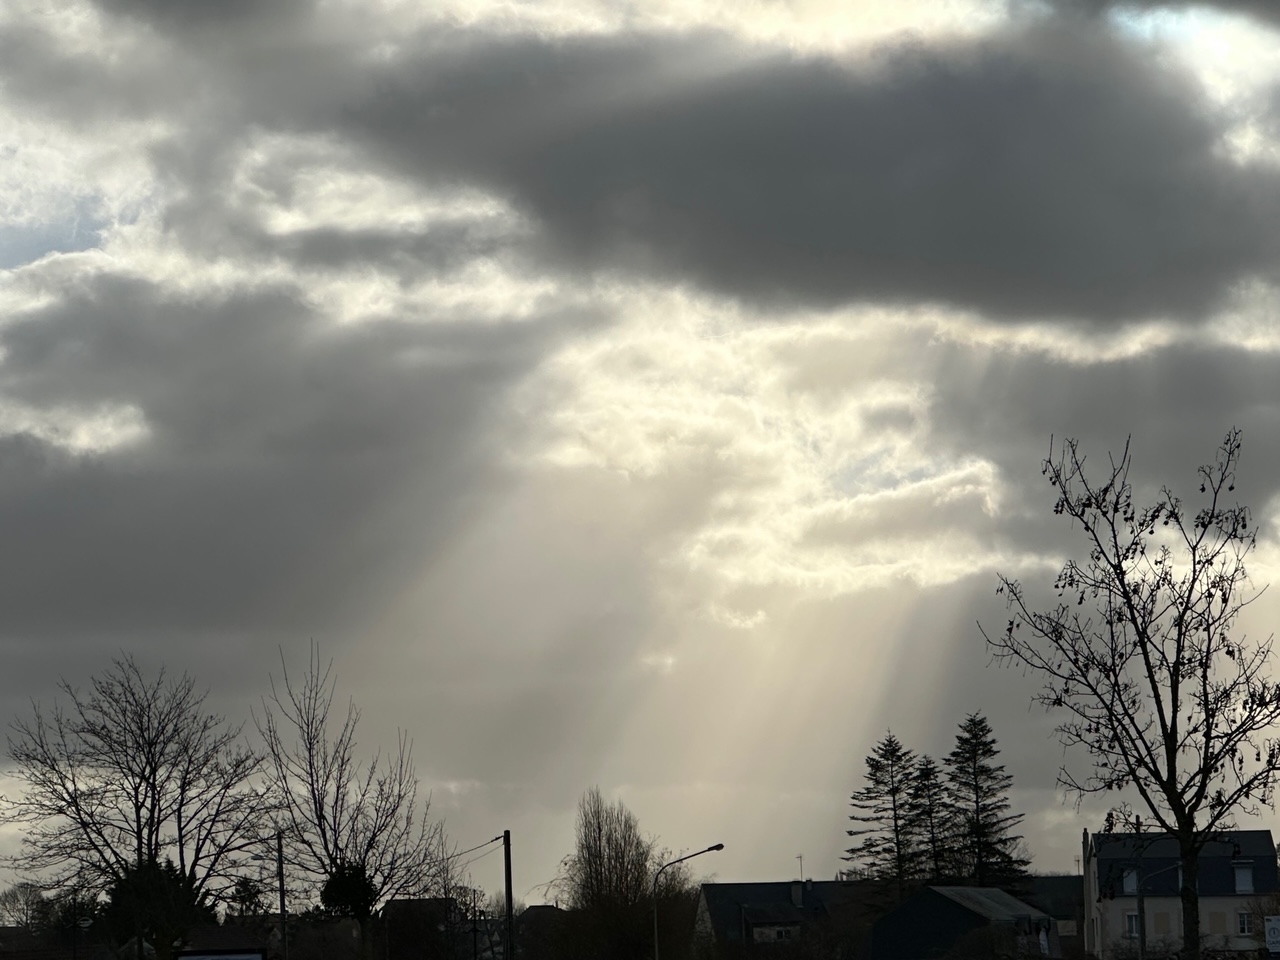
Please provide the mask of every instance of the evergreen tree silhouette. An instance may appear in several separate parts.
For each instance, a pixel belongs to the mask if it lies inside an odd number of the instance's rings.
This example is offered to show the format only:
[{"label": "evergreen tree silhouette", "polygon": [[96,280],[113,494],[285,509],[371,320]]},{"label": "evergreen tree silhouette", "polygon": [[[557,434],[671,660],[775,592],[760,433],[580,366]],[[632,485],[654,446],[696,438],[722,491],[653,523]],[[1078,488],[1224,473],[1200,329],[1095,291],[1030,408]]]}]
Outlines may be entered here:
[{"label": "evergreen tree silhouette", "polygon": [[1022,820],[1022,814],[1012,814],[1007,794],[1013,779],[996,760],[999,754],[992,728],[985,717],[976,712],[968,715],[960,725],[954,748],[944,759],[951,803],[956,811],[957,851],[963,858],[961,875],[978,886],[998,886],[1010,883],[1025,875],[1030,862],[1018,855],[1018,845],[1022,837],[1012,832]]},{"label": "evergreen tree silhouette", "polygon": [[850,800],[853,811],[849,818],[862,826],[847,830],[847,835],[861,840],[846,851],[845,860],[859,864],[869,876],[896,881],[900,894],[903,882],[914,875],[914,846],[909,796],[917,757],[889,731],[866,758],[866,785],[852,794]]},{"label": "evergreen tree silhouette", "polygon": [[913,772],[908,792],[908,806],[910,827],[918,845],[918,860],[921,873],[933,882],[942,882],[954,877],[956,869],[953,847],[956,837],[956,813],[941,767],[931,756],[921,755]]}]

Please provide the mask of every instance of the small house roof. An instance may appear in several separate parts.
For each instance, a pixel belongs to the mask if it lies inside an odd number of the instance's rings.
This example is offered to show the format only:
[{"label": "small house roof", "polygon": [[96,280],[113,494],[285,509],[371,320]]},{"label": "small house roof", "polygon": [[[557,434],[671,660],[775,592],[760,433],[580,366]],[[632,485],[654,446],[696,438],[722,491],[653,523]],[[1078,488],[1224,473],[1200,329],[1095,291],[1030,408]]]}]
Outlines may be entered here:
[{"label": "small house roof", "polygon": [[867,896],[867,883],[863,881],[809,881],[738,883],[710,883],[701,885],[701,893],[713,931],[718,939],[742,940],[744,921],[749,924],[789,924],[829,918]]},{"label": "small house roof", "polygon": [[1020,918],[1049,918],[1044,912],[1014,897],[1010,894],[998,888],[942,886],[934,886],[930,889],[966,908],[974,913],[993,921],[1013,921]]}]

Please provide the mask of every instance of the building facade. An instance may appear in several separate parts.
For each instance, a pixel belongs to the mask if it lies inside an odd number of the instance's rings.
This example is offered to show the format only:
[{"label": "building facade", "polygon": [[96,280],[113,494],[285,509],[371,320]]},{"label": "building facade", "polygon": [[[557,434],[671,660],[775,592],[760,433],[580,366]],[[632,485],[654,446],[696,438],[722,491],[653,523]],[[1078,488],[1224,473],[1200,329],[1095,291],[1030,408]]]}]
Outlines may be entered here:
[{"label": "building facade", "polygon": [[[1182,939],[1181,867],[1176,840],[1164,833],[1101,833],[1090,835],[1086,829],[1083,838],[1085,928],[1083,932],[1086,951],[1102,960],[1135,955],[1140,936],[1144,938],[1148,957],[1180,950]],[[1199,858],[1198,887],[1202,946],[1207,949],[1242,952],[1256,951],[1263,941],[1255,910],[1258,900],[1277,891],[1277,853],[1269,830],[1223,831],[1216,840],[1207,843]]]}]

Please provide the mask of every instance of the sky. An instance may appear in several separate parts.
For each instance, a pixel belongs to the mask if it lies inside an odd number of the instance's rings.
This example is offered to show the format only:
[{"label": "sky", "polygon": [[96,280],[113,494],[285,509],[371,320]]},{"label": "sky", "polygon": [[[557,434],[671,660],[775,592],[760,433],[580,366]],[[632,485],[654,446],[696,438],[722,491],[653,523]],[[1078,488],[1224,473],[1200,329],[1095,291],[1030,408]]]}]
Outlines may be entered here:
[{"label": "sky", "polygon": [[[1079,532],[1060,522],[1039,467],[1055,438],[1075,437],[1096,464],[1131,438],[1140,491],[1191,489],[1230,426],[1245,431],[1239,494],[1260,523],[1251,572],[1259,588],[1280,574],[1280,325],[1280,16],[1267,5],[947,0],[527,0],[7,0],[0,8],[0,716],[55,701],[59,678],[80,686],[122,652],[194,676],[218,711],[243,722],[285,665],[301,671],[314,640],[362,711],[361,746],[371,751],[409,734],[423,788],[460,849],[512,830],[515,896],[539,903],[571,846],[576,800],[596,784],[677,854],[725,843],[695,865],[720,881],[773,880],[836,875],[864,756],[889,729],[916,751],[945,755],[965,714],[982,710],[994,726],[1036,870],[1074,872],[1082,828],[1099,828],[1103,807],[1066,800],[1054,780],[1064,761],[1030,676],[993,666],[977,624],[1002,623],[997,571],[1048,599],[1055,568],[1083,550]],[[1243,626],[1264,637],[1280,609],[1266,593]],[[475,883],[501,888],[500,853],[470,865]]]}]

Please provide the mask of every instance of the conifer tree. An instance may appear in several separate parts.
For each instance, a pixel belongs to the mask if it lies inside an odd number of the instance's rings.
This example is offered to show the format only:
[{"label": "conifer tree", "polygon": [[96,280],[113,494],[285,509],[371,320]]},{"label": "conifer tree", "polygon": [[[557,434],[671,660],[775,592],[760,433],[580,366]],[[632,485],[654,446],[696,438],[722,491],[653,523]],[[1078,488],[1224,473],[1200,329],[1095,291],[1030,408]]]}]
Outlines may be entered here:
[{"label": "conifer tree", "polygon": [[860,838],[856,845],[847,850],[845,860],[857,863],[871,876],[895,880],[899,885],[914,874],[914,842],[911,826],[909,794],[916,763],[916,755],[889,732],[866,758],[866,785],[852,794],[850,800],[853,811],[849,818],[862,826],[846,831],[850,837]]},{"label": "conifer tree", "polygon": [[1011,833],[1022,820],[1022,814],[1012,814],[1007,794],[1013,779],[996,760],[999,753],[990,723],[979,713],[971,713],[961,722],[954,748],[943,761],[946,766],[950,801],[956,812],[958,853],[964,858],[962,874],[979,886],[999,886],[1024,875],[1029,862],[1018,853],[1021,836]]},{"label": "conifer tree", "polygon": [[908,793],[909,823],[917,844],[919,868],[923,875],[936,882],[951,877],[954,873],[954,857],[952,853],[955,831],[955,814],[941,768],[933,758],[927,755],[921,755],[913,771]]}]

